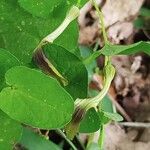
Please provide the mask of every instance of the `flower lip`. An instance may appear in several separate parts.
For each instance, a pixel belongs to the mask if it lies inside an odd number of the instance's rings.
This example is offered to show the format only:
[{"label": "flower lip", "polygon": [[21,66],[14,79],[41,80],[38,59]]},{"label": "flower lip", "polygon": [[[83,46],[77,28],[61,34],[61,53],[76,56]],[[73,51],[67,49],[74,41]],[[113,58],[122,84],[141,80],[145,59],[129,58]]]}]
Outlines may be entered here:
[{"label": "flower lip", "polygon": [[33,60],[37,65],[38,67],[39,65],[39,69],[40,68],[46,73],[52,73],[52,72],[44,58],[44,54],[42,48],[40,48],[37,50],[36,51],[33,56]]},{"label": "flower lip", "polygon": [[81,122],[81,121],[84,117],[86,113],[86,110],[85,109],[80,107],[81,106],[77,106],[75,109],[75,111],[72,118],[72,123],[73,123],[77,124]]}]

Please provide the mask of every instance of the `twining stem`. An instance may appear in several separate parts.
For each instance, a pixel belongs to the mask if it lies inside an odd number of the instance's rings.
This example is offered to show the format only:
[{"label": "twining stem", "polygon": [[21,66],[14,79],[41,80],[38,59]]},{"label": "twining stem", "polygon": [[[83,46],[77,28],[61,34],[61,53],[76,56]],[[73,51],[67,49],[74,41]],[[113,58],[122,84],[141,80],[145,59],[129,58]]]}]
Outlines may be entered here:
[{"label": "twining stem", "polygon": [[[112,80],[113,80],[115,73],[115,68],[111,67],[110,70],[111,68],[110,72],[110,76],[109,74],[109,70],[107,73],[106,75],[105,73],[105,79],[104,86],[102,90],[95,98],[98,102],[105,94],[106,96],[107,91],[108,91]],[[104,22],[103,15],[100,9],[95,1],[96,0],[92,0],[94,6],[97,12],[99,17],[102,30],[104,41],[104,43],[105,45],[109,43],[107,36],[106,29],[105,31],[105,26]],[[101,150],[103,149],[104,137],[105,133],[104,135],[104,125],[101,125],[100,131],[100,135],[99,140],[98,142]],[[109,56],[105,56],[105,68],[107,65],[109,61],[110,63],[110,58]]]},{"label": "twining stem", "polygon": [[[99,17],[100,23],[102,30],[104,40],[104,44],[110,43],[109,42],[107,37],[107,33],[106,33],[104,19],[102,18],[104,18],[102,13],[100,9],[95,1],[96,0],[92,0],[93,4],[93,6],[94,6]],[[110,59],[110,57],[109,56],[105,56],[105,66]]]},{"label": "twining stem", "polygon": [[[66,132],[68,138],[73,139],[73,138],[77,132],[78,132],[81,120],[82,120],[86,113],[90,108],[95,108],[97,111],[97,106],[99,105],[101,101],[107,93],[108,91],[115,74],[115,69],[112,64],[111,65],[110,58],[107,56],[105,56],[105,63],[103,71],[104,75],[104,85],[100,93],[96,96],[92,98],[78,99],[76,99],[75,104],[75,110],[71,121],[67,124],[65,128]],[[100,22],[102,29],[102,31],[104,39],[104,43],[105,45],[109,43],[108,41],[106,32],[104,23],[103,16],[96,3],[95,0],[92,0],[94,6],[99,16]],[[97,57],[100,53],[95,52],[91,57],[84,61],[84,64],[89,63],[93,58]],[[103,140],[104,130],[102,125],[101,130],[101,134],[102,140],[101,138],[100,142],[101,148],[103,144]],[[80,1],[81,0],[77,1],[80,2]]]},{"label": "twining stem", "polygon": [[75,102],[76,107],[77,107],[81,106],[80,107],[85,109],[86,111],[93,107],[96,108],[107,93],[109,89],[110,86],[115,74],[115,69],[111,64],[109,61],[105,67],[104,66],[104,71],[103,69],[105,79],[103,88],[102,89],[98,95],[92,98],[84,99],[77,99]]},{"label": "twining stem", "polygon": [[100,147],[100,150],[103,150],[104,138],[105,133],[104,132],[104,125],[101,125],[99,138],[98,143]]},{"label": "twining stem", "polygon": [[60,129],[57,129],[57,133],[63,137],[61,138],[64,138],[68,144],[72,147],[73,150],[78,150],[75,146],[66,136]]},{"label": "twining stem", "polygon": [[95,1],[96,0],[92,0],[93,4],[94,8],[95,6],[96,12],[97,12],[99,17],[102,30],[104,41],[106,43],[108,43],[107,32],[106,34],[105,26],[104,22],[103,15],[100,9]]},{"label": "twining stem", "polygon": [[110,85],[112,81],[113,80],[107,80],[107,78],[103,88],[99,94],[92,99],[92,100],[95,104],[97,107],[98,105],[103,98],[104,98],[108,91],[110,87]]}]

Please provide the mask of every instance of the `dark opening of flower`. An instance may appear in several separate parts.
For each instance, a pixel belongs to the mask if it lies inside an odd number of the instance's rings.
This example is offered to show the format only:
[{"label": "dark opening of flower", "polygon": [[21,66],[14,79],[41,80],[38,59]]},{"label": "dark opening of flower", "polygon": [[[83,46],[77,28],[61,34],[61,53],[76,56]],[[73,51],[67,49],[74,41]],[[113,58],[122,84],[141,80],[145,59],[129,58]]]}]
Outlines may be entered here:
[{"label": "dark opening of flower", "polygon": [[67,79],[63,77],[50,61],[45,54],[43,48],[44,50],[44,45],[42,48],[38,48],[35,52],[34,51],[33,58],[32,57],[33,61],[44,73],[54,77],[55,78],[61,83],[65,86],[69,84],[68,83]]},{"label": "dark opening of flower", "polygon": [[67,123],[67,126],[65,128],[67,137],[70,139],[73,139],[74,137],[77,133],[79,129],[80,123],[84,117],[86,113],[86,109],[82,108],[79,106],[78,105],[75,109],[72,119],[68,125]]}]

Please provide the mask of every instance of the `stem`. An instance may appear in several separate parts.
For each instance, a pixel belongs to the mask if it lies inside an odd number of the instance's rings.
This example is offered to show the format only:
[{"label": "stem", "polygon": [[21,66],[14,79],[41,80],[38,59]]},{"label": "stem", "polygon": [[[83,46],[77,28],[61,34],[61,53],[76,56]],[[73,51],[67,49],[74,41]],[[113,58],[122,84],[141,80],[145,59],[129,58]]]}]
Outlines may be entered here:
[{"label": "stem", "polygon": [[88,110],[93,107],[96,108],[107,93],[109,89],[110,86],[115,74],[115,69],[111,64],[109,61],[108,64],[104,67],[104,71],[103,69],[105,79],[103,88],[102,89],[98,95],[92,98],[86,99],[77,99],[75,102],[76,107],[79,106],[87,111]]},{"label": "stem", "polygon": [[[107,34],[105,28],[104,18],[102,13],[100,9],[95,1],[96,0],[92,0],[93,4],[93,5],[95,8],[98,14],[100,21],[100,23],[102,30],[104,40],[104,44],[110,43],[109,42],[107,36]],[[105,65],[106,67],[107,63],[110,59],[110,57],[109,56],[105,56]]]},{"label": "stem", "polygon": [[90,99],[87,99],[85,100],[86,102],[83,101],[83,107],[87,108],[85,109],[88,110],[93,107],[96,108],[100,103],[103,98],[104,98],[108,91],[112,80],[106,80],[105,84],[103,88],[100,93],[96,96]]},{"label": "stem", "polygon": [[112,80],[106,80],[106,81],[103,88],[99,94],[92,99],[93,103],[95,103],[96,106],[100,103],[103,98],[104,98],[108,91]]},{"label": "stem", "polygon": [[104,140],[104,134],[105,136],[104,129],[104,125],[101,125],[100,132],[99,140],[98,141],[100,148],[100,150],[104,149],[103,148]]},{"label": "stem", "polygon": [[106,33],[105,26],[104,22],[103,15],[96,2],[94,1],[96,0],[92,0],[94,6],[98,14],[100,20],[101,28],[102,26],[102,31],[104,39],[105,44],[108,43],[107,34]]},{"label": "stem", "polygon": [[58,134],[62,136],[66,141],[72,148],[73,150],[77,150],[77,148],[75,146],[66,136],[60,129],[57,129]]}]

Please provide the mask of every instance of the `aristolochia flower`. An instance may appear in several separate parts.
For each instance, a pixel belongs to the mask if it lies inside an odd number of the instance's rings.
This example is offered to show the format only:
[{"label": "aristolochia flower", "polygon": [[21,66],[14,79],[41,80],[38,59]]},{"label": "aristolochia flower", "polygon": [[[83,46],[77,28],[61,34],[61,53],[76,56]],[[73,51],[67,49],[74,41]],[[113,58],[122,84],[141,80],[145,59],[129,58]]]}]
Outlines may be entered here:
[{"label": "aristolochia flower", "polygon": [[73,138],[77,132],[78,132],[81,120],[83,119],[86,113],[90,108],[95,108],[96,110],[96,108],[100,102],[104,97],[107,93],[109,89],[111,83],[114,77],[115,73],[115,69],[111,64],[109,61],[108,64],[105,66],[103,71],[105,79],[104,80],[104,84],[103,88],[100,93],[96,96],[92,98],[82,99],[77,99],[75,102],[75,109],[71,122],[67,125],[65,129],[66,129],[66,133],[68,138],[73,139]]}]

